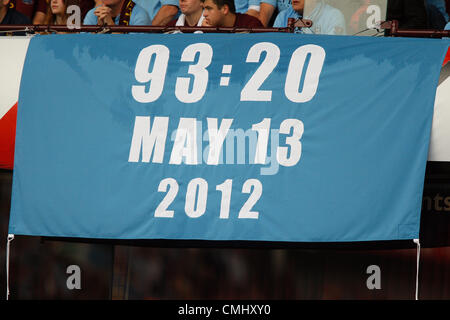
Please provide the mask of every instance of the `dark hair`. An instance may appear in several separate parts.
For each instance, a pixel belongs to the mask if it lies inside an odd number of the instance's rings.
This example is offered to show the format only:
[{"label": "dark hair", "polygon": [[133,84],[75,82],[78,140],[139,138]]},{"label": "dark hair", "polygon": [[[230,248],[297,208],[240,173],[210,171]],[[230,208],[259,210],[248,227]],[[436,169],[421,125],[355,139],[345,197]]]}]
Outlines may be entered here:
[{"label": "dark hair", "polygon": [[[47,4],[47,11],[44,23],[48,25],[52,25],[55,24],[56,19],[56,15],[53,14],[51,8],[51,0],[49,0]],[[74,5],[79,5],[81,1],[77,0],[63,0],[63,2],[66,8],[65,7],[65,12],[69,6]],[[64,13],[64,17],[67,21],[68,16],[69,18],[69,14],[67,14],[67,12]]]},{"label": "dark hair", "polygon": [[[236,11],[234,0],[212,0],[217,6],[219,9],[223,7],[225,5],[227,5],[230,11],[230,12],[235,13]],[[203,2],[205,2],[205,0],[200,0]]]}]

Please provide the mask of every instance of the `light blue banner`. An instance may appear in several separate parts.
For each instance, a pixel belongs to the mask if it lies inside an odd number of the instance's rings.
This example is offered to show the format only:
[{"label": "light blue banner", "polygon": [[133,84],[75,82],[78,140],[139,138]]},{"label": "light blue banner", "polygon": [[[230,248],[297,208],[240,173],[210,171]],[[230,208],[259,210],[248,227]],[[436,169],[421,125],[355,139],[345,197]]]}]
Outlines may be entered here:
[{"label": "light blue banner", "polygon": [[411,239],[418,238],[422,195],[436,87],[441,64],[449,42],[442,40],[272,34],[81,35],[36,36],[31,40],[24,67],[19,100],[12,202],[9,233],[25,235],[118,239],[182,239],[328,242]]}]

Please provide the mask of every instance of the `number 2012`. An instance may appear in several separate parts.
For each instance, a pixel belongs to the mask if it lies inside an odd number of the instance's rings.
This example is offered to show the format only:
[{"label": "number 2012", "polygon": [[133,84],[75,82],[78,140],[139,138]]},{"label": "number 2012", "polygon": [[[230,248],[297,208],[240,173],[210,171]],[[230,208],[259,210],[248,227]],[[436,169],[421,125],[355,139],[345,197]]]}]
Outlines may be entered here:
[{"label": "number 2012", "polygon": [[[197,218],[201,216],[205,213],[206,209],[208,193],[208,185],[207,181],[201,178],[195,178],[188,183],[187,188],[185,202],[185,212],[188,217],[193,218]],[[242,189],[242,193],[251,194],[239,211],[238,218],[243,219],[259,219],[259,212],[252,211],[253,207],[260,198],[262,194],[263,187],[260,181],[256,179],[249,179],[244,182]],[[179,189],[178,182],[172,178],[166,178],[161,181],[158,187],[158,192],[166,192],[166,194],[158,206],[155,211],[154,216],[158,218],[173,218],[174,214],[174,210],[169,210],[169,207],[176,197]],[[220,210],[219,219],[229,219],[232,188],[233,179],[227,179],[221,184],[216,186],[216,190],[221,192]]]},{"label": "number 2012", "polygon": [[[289,64],[284,89],[284,93],[289,100],[296,103],[302,103],[310,101],[315,95],[318,87],[320,77],[326,54],[324,49],[318,45],[308,44],[299,47],[293,52]],[[163,45],[155,44],[142,49],[137,60],[135,70],[135,80],[141,84],[132,86],[132,94],[135,100],[141,103],[148,103],[156,101],[161,95],[163,91],[170,53],[170,49]],[[208,84],[209,74],[207,67],[211,64],[213,56],[213,49],[208,43],[195,43],[186,47],[182,53],[180,62],[194,62],[198,53],[197,63],[189,65],[188,73],[194,77],[177,77],[175,87],[175,95],[180,102],[187,103],[195,103],[203,98]],[[280,58],[280,50],[278,46],[269,42],[262,42],[251,46],[246,59],[246,63],[259,63],[263,53],[267,53],[264,59],[245,85],[240,94],[240,101],[272,101],[272,90],[264,90],[260,88],[276,67]],[[305,74],[302,88],[300,88],[303,73]],[[153,67],[149,70],[152,60],[154,60]],[[306,66],[307,56],[311,58]]]}]

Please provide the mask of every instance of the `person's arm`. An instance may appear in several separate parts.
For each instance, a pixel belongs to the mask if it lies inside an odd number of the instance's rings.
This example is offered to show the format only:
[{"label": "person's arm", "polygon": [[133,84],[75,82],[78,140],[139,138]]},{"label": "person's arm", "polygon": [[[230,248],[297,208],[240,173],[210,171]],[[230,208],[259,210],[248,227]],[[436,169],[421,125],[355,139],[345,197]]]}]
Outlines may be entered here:
[{"label": "person's arm", "polygon": [[178,7],[174,5],[162,5],[158,12],[155,16],[152,22],[153,27],[154,26],[164,26],[172,20],[178,12]]},{"label": "person's arm", "polygon": [[44,24],[45,16],[46,16],[43,12],[37,11],[34,16],[33,18],[33,22],[31,22],[35,25],[40,25]]},{"label": "person's arm", "polygon": [[248,15],[255,17],[259,19],[259,11],[251,9],[250,9],[245,13]]},{"label": "person's arm", "polygon": [[248,15],[250,15],[259,19],[259,17],[260,5],[259,0],[249,0],[248,3],[248,9],[246,13]]},{"label": "person's arm", "polygon": [[260,9],[258,18],[260,20],[264,27],[268,27],[269,22],[272,16],[275,11],[275,6],[271,4],[263,2],[261,2],[260,5]]},{"label": "person's arm", "polygon": [[32,23],[36,25],[43,24],[45,23],[45,19],[47,10],[47,4],[45,0],[38,0],[37,4],[35,8],[36,11],[32,20]]}]

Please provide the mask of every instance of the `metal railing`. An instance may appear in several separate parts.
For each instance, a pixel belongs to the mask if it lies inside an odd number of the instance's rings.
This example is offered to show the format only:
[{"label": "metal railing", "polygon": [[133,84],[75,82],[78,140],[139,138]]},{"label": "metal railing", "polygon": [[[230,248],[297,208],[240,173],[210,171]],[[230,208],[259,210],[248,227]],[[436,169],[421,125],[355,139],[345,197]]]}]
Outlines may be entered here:
[{"label": "metal railing", "polygon": [[102,26],[98,25],[97,26],[93,25],[92,26],[84,25],[79,28],[75,28],[64,25],[0,25],[0,33],[6,33],[23,32],[28,34],[60,32],[75,33],[85,32],[98,33],[170,33],[179,32],[192,33],[196,31],[200,31],[204,33],[252,33],[275,32],[293,32],[293,28],[286,27],[284,28],[246,28],[224,27],[183,27],[175,26],[171,27],[165,26],[110,26],[106,25]]},{"label": "metal railing", "polygon": [[[224,27],[195,27],[165,26],[132,26],[84,25],[79,28],[69,27],[65,25],[0,25],[0,33],[5,33],[10,34],[19,32],[28,34],[61,32],[70,33],[78,33],[83,32],[104,34],[107,33],[174,33],[178,32],[191,33],[198,31],[205,33],[259,33],[272,32],[293,33],[296,28],[310,28],[313,23],[311,20],[301,19],[296,20],[291,18],[288,21],[288,26],[283,28],[246,28]],[[393,37],[408,37],[437,38],[450,37],[450,30],[430,30],[408,29],[400,29],[397,19],[392,21],[385,21],[380,24],[380,29],[385,30],[385,35]]]}]

